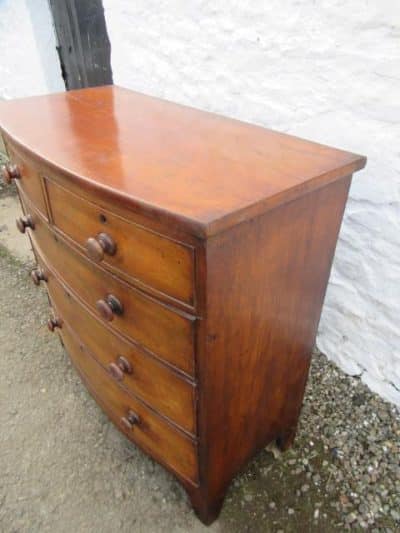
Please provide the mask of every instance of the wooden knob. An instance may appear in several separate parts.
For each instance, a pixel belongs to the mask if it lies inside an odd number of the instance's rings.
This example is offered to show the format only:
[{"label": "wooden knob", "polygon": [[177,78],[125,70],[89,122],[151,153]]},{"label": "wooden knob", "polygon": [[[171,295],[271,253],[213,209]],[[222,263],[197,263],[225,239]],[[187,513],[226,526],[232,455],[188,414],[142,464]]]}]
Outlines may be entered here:
[{"label": "wooden knob", "polygon": [[138,425],[140,422],[140,417],[135,413],[131,410],[129,410],[126,416],[121,418],[121,422],[126,428],[126,429],[130,430],[132,429],[134,425]]},{"label": "wooden knob", "polygon": [[20,217],[16,220],[16,224],[18,229],[21,233],[25,233],[26,228],[30,228],[33,230],[35,226],[31,215],[28,215]]},{"label": "wooden knob", "polygon": [[104,257],[104,254],[110,255],[114,255],[116,251],[116,245],[112,237],[105,233],[99,233],[95,238],[91,237],[86,242],[86,251],[88,256],[94,261],[98,263],[102,261]]},{"label": "wooden knob", "polygon": [[110,363],[108,367],[108,369],[113,378],[117,380],[118,381],[122,381],[124,374],[123,372],[116,363]]},{"label": "wooden knob", "polygon": [[6,184],[10,184],[13,179],[20,179],[21,175],[20,170],[18,166],[10,163],[7,164],[2,166],[1,169],[1,174],[3,179]]},{"label": "wooden knob", "polygon": [[47,323],[48,329],[52,332],[57,328],[62,328],[62,319],[58,318],[50,318]]},{"label": "wooden knob", "polygon": [[40,268],[38,268],[31,271],[31,277],[35,285],[39,285],[41,280],[47,282],[47,276],[44,271]]},{"label": "wooden knob", "polygon": [[105,300],[101,299],[96,302],[96,306],[99,313],[103,319],[107,321],[111,321],[114,319],[114,315],[112,309],[108,303]]},{"label": "wooden knob", "polygon": [[111,321],[114,319],[114,315],[122,315],[123,311],[123,307],[120,301],[116,297],[112,295],[108,295],[105,299],[101,299],[96,302],[96,307],[103,319],[107,321]]},{"label": "wooden knob", "polygon": [[124,357],[123,356],[119,356],[116,362],[118,366],[124,373],[128,374],[132,374],[132,366],[130,362]]},{"label": "wooden knob", "polygon": [[132,374],[132,367],[129,361],[123,356],[119,356],[116,361],[109,364],[108,369],[111,375],[118,381],[122,381],[124,374]]}]

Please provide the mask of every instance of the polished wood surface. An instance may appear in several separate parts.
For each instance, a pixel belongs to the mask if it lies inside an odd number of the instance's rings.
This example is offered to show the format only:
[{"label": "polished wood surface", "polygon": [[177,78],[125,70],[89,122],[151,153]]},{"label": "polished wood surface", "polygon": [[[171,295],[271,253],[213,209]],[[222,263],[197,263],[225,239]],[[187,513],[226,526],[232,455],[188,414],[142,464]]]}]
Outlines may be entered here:
[{"label": "polished wood surface", "polygon": [[103,188],[118,201],[124,202],[145,214],[184,225],[190,231],[202,236],[211,235],[334,180],[351,174],[365,165],[365,158],[308,141],[216,115],[161,100],[113,86],[102,87],[0,103],[0,124],[5,134],[43,160],[67,172],[73,181],[79,181],[82,187]]},{"label": "polished wood surface", "polygon": [[[45,184],[51,207],[53,224],[67,236],[71,238],[87,252],[89,257],[105,266],[113,267],[116,273],[123,272],[177,299],[181,299],[189,304],[193,304],[194,282],[194,260],[192,248],[173,241],[137,225],[133,224],[114,214],[67,191],[47,178]],[[104,243],[103,248],[99,242],[102,234]],[[93,240],[88,244],[88,238]]]},{"label": "polished wood surface", "polygon": [[[196,444],[193,440],[176,430],[169,424],[139,401],[135,399],[118,386],[107,373],[87,352],[79,343],[66,322],[58,331],[59,331],[65,346],[75,366],[81,374],[88,388],[110,418],[129,439],[136,443],[158,460],[168,466],[180,476],[189,481],[191,485],[196,485],[198,480]],[[126,418],[129,422],[129,411],[137,416],[137,423],[126,424]]]},{"label": "polished wood surface", "polygon": [[[141,399],[154,409],[191,434],[195,435],[195,386],[192,382],[172,371],[164,364],[144,352],[140,352],[138,348],[102,325],[98,320],[73,297],[70,291],[60,284],[53,272],[46,265],[36,250],[42,270],[45,275],[50,296],[59,314],[69,325],[80,339],[87,349],[111,375],[121,382],[125,389]],[[128,371],[123,371],[124,363],[118,364],[121,358],[126,360]]]},{"label": "polished wood surface", "polygon": [[[349,177],[226,232],[209,242],[207,246],[207,299],[206,321],[202,324],[199,381],[207,384],[207,388],[199,387],[201,450],[200,448],[204,492],[213,504],[222,500],[230,480],[250,458],[272,440],[277,440],[282,448],[293,441],[299,415],[320,313],[350,181]],[[218,509],[210,506],[203,511],[210,520]]]},{"label": "polished wood surface", "polygon": [[315,337],[352,173],[366,164],[364,157],[110,86],[0,104],[0,125],[11,160],[4,172],[7,182],[16,181],[24,216],[16,224],[31,240],[38,264],[31,274],[33,283],[47,287],[53,309],[48,328],[59,333],[81,377],[101,407],[124,434],[177,476],[186,490],[198,517],[207,525],[217,517],[231,480],[259,450],[274,440],[285,451],[294,441]]},{"label": "polished wood surface", "polygon": [[[51,231],[45,222],[25,197],[21,194],[21,199],[35,224],[35,229],[30,233],[35,244],[59,274],[62,279],[81,300],[100,317],[110,324],[113,329],[129,337],[135,342],[179,368],[188,374],[193,376],[194,368],[194,318],[182,312],[177,312],[168,306],[163,305],[139,292],[92,263],[83,255],[69,247],[63,238]],[[112,320],[106,319],[99,308],[98,301],[107,299],[112,294],[122,305],[123,310],[121,314],[112,314]]]}]

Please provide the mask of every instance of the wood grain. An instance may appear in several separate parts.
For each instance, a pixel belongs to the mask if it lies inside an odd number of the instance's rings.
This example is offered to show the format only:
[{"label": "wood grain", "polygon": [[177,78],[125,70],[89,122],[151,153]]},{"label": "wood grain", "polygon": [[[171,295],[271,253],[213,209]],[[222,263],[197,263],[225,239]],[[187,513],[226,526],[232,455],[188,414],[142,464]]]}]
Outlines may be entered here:
[{"label": "wood grain", "polygon": [[151,217],[157,217],[165,223],[178,223],[189,231],[201,236],[212,235],[335,180],[351,174],[365,165],[365,158],[360,156],[259,127],[158,99],[113,86],[108,86],[0,103],[0,125],[5,134],[49,164],[68,173],[71,181],[78,182],[84,188],[104,189],[115,202],[122,203]]},{"label": "wood grain", "polygon": [[273,440],[280,440],[282,444],[293,439],[301,407],[309,366],[320,314],[350,181],[350,177],[267,213],[263,216],[240,225],[207,241],[206,320],[200,324],[198,352],[200,459],[202,484],[201,495],[192,493],[192,498],[204,522],[212,521],[218,513],[229,482],[251,457]]},{"label": "wood grain", "polygon": [[54,268],[58,275],[77,297],[97,315],[96,301],[112,293],[123,305],[123,315],[114,317],[110,325],[117,332],[121,333],[131,339],[140,346],[149,350],[190,375],[194,375],[194,317],[174,310],[170,306],[163,305],[134,289],[108,273],[68,246],[62,238],[51,231],[45,222],[24,197],[21,195],[26,211],[31,212],[35,225],[35,230],[30,232],[32,239],[41,252],[47,262]]},{"label": "wood grain", "polygon": [[123,356],[131,364],[132,372],[123,374],[121,385],[129,392],[140,398],[151,407],[170,419],[174,423],[193,435],[196,433],[195,420],[195,406],[196,394],[194,384],[185,378],[181,377],[157,360],[139,349],[116,334],[111,329],[107,328],[75,299],[67,288],[63,287],[37,252],[42,271],[46,272],[48,290],[51,298],[60,314],[69,325],[89,352],[107,370],[110,364],[116,362],[119,356]]},{"label": "wood grain", "polygon": [[[155,459],[168,467],[179,477],[196,484],[198,479],[196,453],[196,445],[194,441],[175,430],[158,416],[132,397],[119,387],[97,362],[81,347],[68,325],[64,324],[59,331],[67,351],[90,391],[109,417],[128,438],[152,455]],[[139,424],[131,429],[126,428],[121,419],[126,416],[130,409],[137,414],[140,420]]]},{"label": "wood grain", "polygon": [[194,252],[192,247],[178,243],[130,222],[95,204],[87,201],[73,194],[46,178],[45,182],[52,213],[52,220],[55,226],[84,249],[87,239],[96,237],[99,233],[104,232],[108,233],[116,244],[116,252],[112,255],[104,254],[104,258],[101,263],[105,268],[110,267],[114,273],[126,275],[131,278],[136,278],[148,285],[175,298],[180,299],[193,306],[194,301]]}]

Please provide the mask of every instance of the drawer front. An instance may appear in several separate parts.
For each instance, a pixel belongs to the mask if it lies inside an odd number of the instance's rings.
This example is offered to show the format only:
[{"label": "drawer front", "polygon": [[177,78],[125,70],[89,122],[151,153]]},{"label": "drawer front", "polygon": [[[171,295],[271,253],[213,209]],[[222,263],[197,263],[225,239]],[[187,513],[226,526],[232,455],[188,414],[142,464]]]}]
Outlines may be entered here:
[{"label": "drawer front", "polygon": [[42,183],[40,176],[34,164],[26,157],[16,150],[10,142],[6,140],[7,150],[11,161],[19,167],[21,174],[21,179],[15,180],[19,190],[23,192],[30,200],[45,218],[47,219],[47,211]]},{"label": "drawer front", "polygon": [[111,255],[100,248],[95,249],[96,260],[125,278],[131,278],[149,287],[190,305],[194,305],[194,251],[192,247],[178,243],[126,220],[92,203],[77,196],[50,180],[45,180],[53,222],[56,227],[82,247],[86,249],[88,239],[95,239],[98,235],[106,233],[116,246]]},{"label": "drawer front", "polygon": [[[58,281],[42,260],[38,257],[40,266],[46,274],[48,288],[52,302],[60,315],[69,325],[89,351],[111,374],[121,385],[177,424],[183,429],[195,435],[194,409],[195,405],[195,387],[186,378],[181,377],[151,356],[143,353],[107,328],[80,304]],[[119,357],[124,357],[129,366],[125,372],[117,365]]]},{"label": "drawer front", "polygon": [[[176,473],[184,478],[196,483],[198,478],[197,471],[197,455],[196,444],[190,439],[148,409],[140,402],[131,397],[115,383],[99,364],[90,356],[64,323],[60,332],[65,347],[78,371],[81,375],[89,390],[110,418],[127,437],[142,448],[160,462],[168,466]],[[129,417],[130,411],[137,415],[139,421],[130,427],[126,426],[126,421]]]},{"label": "drawer front", "polygon": [[161,304],[137,290],[130,287],[92,263],[65,243],[62,239],[52,232],[44,221],[22,197],[25,212],[31,214],[35,225],[34,230],[29,232],[33,240],[34,245],[38,246],[47,263],[54,269],[77,296],[98,316],[97,302],[111,295],[118,299],[124,308],[121,316],[113,315],[113,320],[107,323],[111,328],[131,338],[138,344],[190,375],[194,374],[194,331],[195,323],[193,318],[182,313],[176,312],[167,306]]}]

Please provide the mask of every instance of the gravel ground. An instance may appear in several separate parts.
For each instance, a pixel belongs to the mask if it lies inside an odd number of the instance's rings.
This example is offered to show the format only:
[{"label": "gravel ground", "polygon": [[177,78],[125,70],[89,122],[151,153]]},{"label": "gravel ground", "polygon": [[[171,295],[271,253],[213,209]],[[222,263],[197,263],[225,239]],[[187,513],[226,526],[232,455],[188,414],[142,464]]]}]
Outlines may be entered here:
[{"label": "gravel ground", "polygon": [[0,248],[0,296],[2,304],[0,319],[0,532],[5,533],[18,532],[85,533],[140,532],[147,533],[212,531],[225,533],[246,532],[329,532],[349,529],[392,532],[400,531],[400,412],[372,393],[357,379],[346,376],[320,353],[314,355],[298,436],[294,448],[282,455],[274,448],[262,452],[232,484],[219,520],[209,528],[203,527],[194,516],[178,483],[164,470],[134,447],[112,426],[81,384],[57,338],[49,333],[44,325],[48,315],[48,307],[44,289],[36,289],[28,280],[29,264],[17,262],[4,248]]}]

